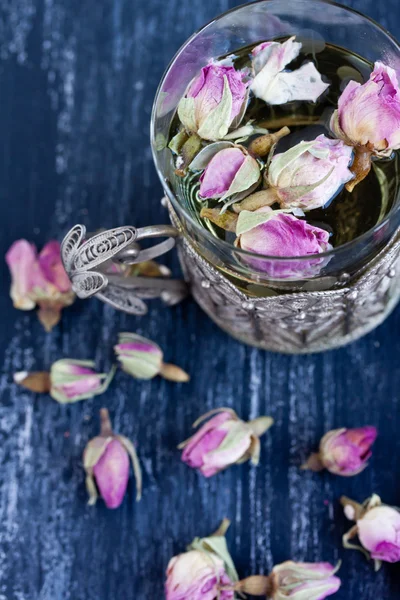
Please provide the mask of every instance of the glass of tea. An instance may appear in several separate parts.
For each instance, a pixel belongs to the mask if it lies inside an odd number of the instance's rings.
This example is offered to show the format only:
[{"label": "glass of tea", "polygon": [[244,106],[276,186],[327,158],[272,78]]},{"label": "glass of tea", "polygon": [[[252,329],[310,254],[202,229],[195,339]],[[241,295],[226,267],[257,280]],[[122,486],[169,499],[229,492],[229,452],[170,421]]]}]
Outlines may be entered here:
[{"label": "glass of tea", "polygon": [[[263,0],[233,9],[212,21],[189,39],[173,59],[160,84],[154,104],[151,131],[154,160],[165,191],[172,222],[180,232],[179,257],[196,301],[220,327],[241,341],[266,349],[285,352],[304,353],[334,348],[359,338],[383,321],[399,300],[399,237],[400,99],[396,71],[400,66],[400,44],[374,21],[352,10],[325,0]],[[376,139],[376,124],[382,124],[382,139]]]}]

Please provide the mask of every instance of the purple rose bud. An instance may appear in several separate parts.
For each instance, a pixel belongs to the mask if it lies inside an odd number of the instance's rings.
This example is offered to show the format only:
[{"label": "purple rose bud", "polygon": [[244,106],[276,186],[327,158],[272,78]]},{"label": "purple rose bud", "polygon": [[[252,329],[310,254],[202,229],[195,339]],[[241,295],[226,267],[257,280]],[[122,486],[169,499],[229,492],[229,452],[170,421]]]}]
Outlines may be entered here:
[{"label": "purple rose bud", "polygon": [[178,116],[188,132],[195,133],[201,138],[212,141],[222,139],[228,132],[231,126],[237,127],[244,113],[246,107],[248,94],[247,89],[248,84],[243,81],[245,75],[234,68],[215,63],[211,63],[202,69],[200,73],[192,82],[187,92],[186,97],[181,100],[178,106]]},{"label": "purple rose bud", "polygon": [[89,442],[85,450],[83,460],[86,473],[86,484],[89,497],[89,504],[92,505],[96,503],[99,492],[107,507],[111,509],[118,508],[121,504],[125,495],[129,479],[130,459],[133,465],[137,488],[137,500],[140,500],[142,482],[140,466],[134,446],[127,438],[113,433],[107,409],[101,409],[100,413],[101,419],[101,434]]},{"label": "purple rose bud", "polygon": [[[356,525],[343,537],[344,548],[361,550],[368,558],[372,558],[375,562],[375,569],[378,570],[383,562],[395,563],[400,561],[400,513],[398,509],[390,506],[383,505],[379,496],[374,495],[362,505],[361,505],[343,496],[341,500],[347,518],[356,521]],[[351,539],[358,537],[361,547],[350,542]]]},{"label": "purple rose bud", "polygon": [[355,148],[356,154],[352,168],[355,178],[345,186],[350,191],[367,176],[371,168],[371,157],[374,155],[378,157],[389,157],[393,151],[400,148],[400,94],[397,76],[395,70],[378,61],[369,79],[365,84],[353,81],[348,84],[338,101],[338,108],[334,113],[331,120],[331,128],[336,136]]},{"label": "purple rose bud", "polygon": [[233,146],[221,150],[215,154],[208,164],[200,178],[200,196],[203,198],[210,198],[219,199],[222,203],[234,195],[237,202],[240,195],[250,193],[251,189],[258,185],[260,178],[260,168],[256,159],[249,155],[241,147]]},{"label": "purple rose bud", "polygon": [[120,363],[123,370],[134,378],[147,380],[153,378],[158,375],[175,382],[186,382],[190,379],[189,375],[177,366],[163,362],[163,353],[160,347],[150,340],[136,334],[130,333],[121,333],[119,336],[119,343],[114,348],[117,358]]},{"label": "purple rose bud", "polygon": [[297,207],[307,210],[322,207],[335,197],[347,182],[354,177],[349,168],[352,160],[352,148],[340,140],[332,140],[321,134],[312,142],[301,142],[286,152],[275,155],[271,162],[266,178],[269,186],[275,191],[277,200],[283,208],[292,208]]},{"label": "purple rose bud", "polygon": [[247,423],[238,418],[234,411],[222,408],[214,410],[200,418],[194,425],[194,428],[210,416],[215,415],[200,428],[197,433],[179,446],[183,451],[181,460],[191,467],[199,470],[206,477],[210,477],[236,463],[242,462],[246,459],[250,459],[254,464],[258,464],[260,449],[259,437],[272,426],[273,420],[269,417],[261,417]]},{"label": "purple rose bud", "polygon": [[288,561],[274,567],[272,573],[268,576],[253,576],[239,582],[236,587],[237,591],[256,596],[266,596],[274,600],[282,600],[287,597],[293,600],[322,600],[336,593],[341,585],[341,581],[335,575],[340,565],[334,567],[328,563],[297,563],[292,561]]},{"label": "purple rose bud", "polygon": [[83,361],[68,359],[64,359],[53,363],[50,373],[50,378],[51,386],[50,393],[53,398],[61,403],[71,403],[89,398],[104,393],[107,389],[115,373],[115,368],[113,367],[109,374],[101,373],[97,373],[94,369],[95,365],[93,361]]},{"label": "purple rose bud", "polygon": [[6,260],[11,272],[12,282],[10,294],[15,307],[24,310],[31,310],[38,304],[39,308],[38,317],[48,332],[59,322],[62,308],[71,304],[74,300],[71,283],[62,264],[60,252],[60,244],[56,241],[52,241],[47,244],[38,256],[35,246],[30,244],[25,240],[19,240],[12,245],[6,256]]},{"label": "purple rose bud", "polygon": [[320,74],[312,62],[307,62],[298,69],[294,71],[287,70],[286,66],[299,56],[303,44],[294,41],[294,36],[284,43],[272,42],[265,42],[255,47],[252,52],[252,62],[254,78],[251,85],[251,90],[255,96],[272,105],[278,105],[297,100],[316,101],[319,97],[330,85],[323,82]]},{"label": "purple rose bud", "polygon": [[[328,232],[294,216],[285,212],[273,211],[268,207],[263,207],[254,212],[244,211],[240,212],[237,228],[238,239],[236,244],[244,250],[269,257],[304,257],[308,255],[316,255],[331,249]],[[303,278],[316,276],[327,263],[325,258],[315,257],[309,260],[291,261],[261,260],[246,258],[246,262],[259,271],[267,273],[270,278]],[[260,224],[256,225],[258,219]]]},{"label": "purple rose bud", "polygon": [[351,476],[359,474],[367,467],[369,458],[372,456],[371,447],[375,441],[377,436],[377,431],[375,427],[369,426],[353,429],[338,429],[329,432],[321,439],[319,453],[311,455],[307,462],[302,468],[315,471],[319,471],[325,468],[329,471],[334,474],[345,476]]},{"label": "purple rose bud", "polygon": [[212,535],[206,538],[196,538],[188,548],[188,551],[172,558],[168,565],[165,589],[166,600],[234,600],[235,596],[234,588],[238,578],[234,565],[229,553],[224,535],[229,526],[229,521],[224,520],[218,530]]}]

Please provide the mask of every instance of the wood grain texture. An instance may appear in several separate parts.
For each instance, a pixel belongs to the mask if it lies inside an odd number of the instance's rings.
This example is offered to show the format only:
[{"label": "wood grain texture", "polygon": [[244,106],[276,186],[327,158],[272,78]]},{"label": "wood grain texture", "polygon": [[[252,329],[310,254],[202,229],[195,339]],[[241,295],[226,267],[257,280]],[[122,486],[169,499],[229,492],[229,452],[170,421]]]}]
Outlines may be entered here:
[{"label": "wood grain texture", "polygon": [[[0,298],[1,372],[0,389],[0,600],[162,600],[165,568],[171,555],[183,550],[195,535],[208,535],[225,515],[233,521],[228,541],[241,576],[267,571],[276,563],[286,559],[342,561],[343,589],[334,597],[340,600],[396,600],[400,593],[399,566],[386,567],[377,575],[360,554],[341,550],[341,537],[348,526],[336,501],[344,493],[361,501],[375,491],[388,503],[400,505],[399,485],[400,425],[399,309],[376,331],[348,348],[316,356],[293,357],[271,354],[248,348],[226,337],[191,300],[168,311],[155,304],[147,317],[139,319],[119,314],[95,300],[77,303],[65,312],[61,325],[47,336],[33,315],[14,311],[8,296],[8,275],[4,261],[0,262],[3,293]],[[16,238],[26,237],[41,245],[50,237],[58,237],[78,221],[84,222],[90,229],[131,223],[140,226],[167,220],[160,203],[161,189],[151,159],[148,128],[153,95],[168,61],[186,38],[197,28],[216,15],[237,4],[234,0],[101,0],[2,0],[0,7],[0,162],[1,257]],[[60,357],[93,358],[107,368],[112,360],[111,348],[120,330],[136,331],[158,341],[166,352],[166,358],[193,374],[188,385],[174,385],[159,379],[141,384],[120,372],[105,396],[71,406],[61,406],[46,396],[35,396],[12,385],[12,372],[23,369],[43,369]],[[245,419],[269,413],[277,423],[262,440],[261,466],[257,469],[243,464],[207,481],[181,463],[175,446],[189,434],[192,421],[210,408],[230,405]],[[87,440],[97,433],[99,407],[108,406],[116,429],[136,442],[144,471],[144,497],[137,505],[132,481],[122,508],[110,512],[100,503],[94,508],[87,507],[81,456]],[[325,431],[333,427],[375,424],[381,431],[370,468],[354,479],[343,479],[324,474],[302,473],[298,467]],[[354,0],[345,3],[372,16],[399,37],[398,0]],[[165,261],[176,270],[177,258],[171,255]]]}]

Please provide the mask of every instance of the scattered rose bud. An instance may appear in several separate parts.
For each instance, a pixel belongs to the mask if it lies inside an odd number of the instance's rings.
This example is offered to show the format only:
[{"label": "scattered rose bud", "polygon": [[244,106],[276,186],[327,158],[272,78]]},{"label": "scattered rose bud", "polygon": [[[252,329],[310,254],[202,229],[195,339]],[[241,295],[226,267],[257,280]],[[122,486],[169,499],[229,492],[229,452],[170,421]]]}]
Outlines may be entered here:
[{"label": "scattered rose bud", "polygon": [[288,561],[274,567],[272,573],[268,576],[253,576],[239,582],[235,587],[236,591],[258,596],[266,596],[274,600],[283,600],[288,597],[292,600],[322,600],[336,593],[339,589],[341,585],[341,580],[335,574],[341,565],[334,567],[328,563],[297,563],[292,561]]},{"label": "scattered rose bud", "polygon": [[25,372],[14,373],[14,382],[31,391],[42,393],[49,393],[57,401],[61,403],[72,403],[82,400],[91,398],[96,395],[104,393],[107,389],[115,373],[115,368],[112,368],[109,374],[101,373],[97,373],[94,369],[95,363],[92,361],[84,361],[69,359],[64,359],[54,362],[49,372],[35,372],[31,373]]},{"label": "scattered rose bud", "polygon": [[160,375],[166,379],[176,382],[188,382],[190,379],[189,375],[179,367],[169,364],[163,362],[163,353],[160,347],[152,341],[136,334],[130,333],[120,333],[118,344],[114,346],[114,350],[123,370],[134,378],[148,380]]},{"label": "scattered rose bud", "polygon": [[340,140],[332,140],[321,134],[315,140],[308,142],[301,142],[286,152],[275,155],[271,162],[266,175],[267,184],[276,193],[276,201],[284,208],[293,208],[297,207],[307,210],[315,209],[325,205],[334,198],[348,181],[352,179],[353,175],[349,168],[352,158],[352,148]]},{"label": "scattered rose bud", "polygon": [[[236,230],[237,236],[236,245],[244,250],[269,257],[303,257],[307,255],[316,255],[329,250],[333,247],[329,244],[329,235],[327,231],[312,225],[284,211],[273,211],[268,207],[263,207],[254,212],[246,211],[240,212]],[[271,278],[304,278],[318,275],[330,259],[314,257],[307,260],[282,261],[246,258],[246,262],[259,271],[268,273]]]},{"label": "scattered rose bud", "polygon": [[219,408],[204,415],[193,425],[196,427],[205,420],[212,416],[197,432],[194,436],[179,445],[179,449],[183,449],[182,460],[191,467],[198,469],[206,477],[210,477],[234,464],[238,464],[250,459],[255,466],[259,463],[260,449],[260,437],[273,425],[273,419],[269,417],[261,417],[248,422],[242,421],[233,410],[226,408]]},{"label": "scattered rose bud", "polygon": [[375,441],[377,436],[377,431],[375,427],[367,426],[354,429],[348,429],[344,428],[335,430],[329,432],[321,439],[319,453],[312,454],[303,467],[305,469],[309,469],[313,471],[319,471],[325,469],[336,475],[349,476],[357,475],[367,467],[368,461],[372,454],[371,447]]},{"label": "scattered rose bud", "polygon": [[247,105],[248,91],[248,84],[244,82],[244,73],[236,71],[234,67],[221,65],[217,63],[211,63],[202,69],[199,75],[192,81],[184,98],[182,98],[178,106],[178,115],[185,128],[188,132],[197,134],[200,138],[211,141],[222,139],[228,132],[231,127],[236,128],[239,124],[244,114]]},{"label": "scattered rose bud", "polygon": [[303,44],[294,41],[294,36],[283,43],[273,42],[265,42],[255,47],[252,52],[252,62],[254,78],[251,85],[251,90],[255,96],[272,105],[278,105],[297,100],[311,101],[315,102],[330,85],[323,82],[320,74],[312,62],[307,62],[298,69],[291,72],[285,68],[299,56]]},{"label": "scattered rose bud", "polygon": [[334,113],[331,120],[331,128],[335,135],[350,145],[355,147],[356,156],[352,169],[356,177],[345,186],[350,191],[367,176],[371,168],[371,156],[386,157],[391,155],[393,151],[400,148],[400,93],[398,81],[395,70],[378,61],[367,82],[363,84],[351,80],[340,97],[338,103],[338,108]]},{"label": "scattered rose bud", "polygon": [[129,478],[130,458],[132,462],[136,483],[138,502],[141,498],[142,486],[142,478],[140,465],[134,445],[125,437],[113,433],[108,411],[104,408],[100,410],[101,424],[101,430],[100,435],[89,441],[84,452],[83,459],[86,476],[86,485],[89,496],[89,505],[95,505],[99,492],[107,507],[111,509],[119,508],[125,495]]},{"label": "scattered rose bud", "polygon": [[[356,522],[356,524],[348,533],[343,536],[343,544],[345,548],[360,550],[370,559],[375,560],[375,570],[379,570],[381,566],[381,562],[395,563],[400,561],[400,513],[398,509],[393,507],[382,504],[380,497],[375,494],[361,505],[345,497],[340,498],[347,518]],[[351,544],[349,541],[357,537],[362,546]]]},{"label": "scattered rose bud", "polygon": [[39,305],[38,318],[48,332],[59,322],[62,308],[73,303],[75,296],[72,290],[72,286],[61,262],[60,247],[58,241],[51,241],[47,243],[38,256],[35,246],[24,240],[18,240],[12,245],[6,255],[6,261],[9,267],[12,279],[10,294],[15,308],[22,310],[30,310]]},{"label": "scattered rose bud", "polygon": [[234,587],[238,579],[234,565],[229,553],[224,535],[229,525],[229,521],[224,521],[219,530],[207,538],[196,538],[189,547],[188,551],[171,559],[167,569],[167,578],[165,588],[166,600],[234,600],[235,596]]},{"label": "scattered rose bud", "polygon": [[240,146],[232,146],[219,151],[211,160],[200,177],[200,197],[206,199],[212,198],[217,199],[221,202],[225,202],[234,196],[234,200],[237,201],[257,187],[261,179],[260,167],[256,159],[249,155],[245,149]]}]

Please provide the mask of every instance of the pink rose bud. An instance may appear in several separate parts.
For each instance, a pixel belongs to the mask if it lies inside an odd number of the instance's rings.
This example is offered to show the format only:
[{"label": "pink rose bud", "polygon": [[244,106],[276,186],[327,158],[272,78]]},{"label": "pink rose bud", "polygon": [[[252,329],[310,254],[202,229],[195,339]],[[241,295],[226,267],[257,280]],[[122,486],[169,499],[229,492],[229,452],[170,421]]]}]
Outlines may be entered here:
[{"label": "pink rose bud", "polygon": [[400,96],[398,80],[395,70],[378,61],[369,79],[365,84],[353,81],[348,84],[338,101],[338,108],[334,113],[331,120],[331,128],[335,135],[356,148],[356,159],[352,169],[357,177],[346,186],[351,191],[355,185],[367,176],[371,167],[371,159],[373,155],[380,157],[390,156],[393,151],[400,148]]},{"label": "pink rose bud", "polygon": [[334,198],[341,190],[344,184],[352,179],[353,175],[349,168],[352,161],[352,148],[340,140],[333,140],[321,135],[311,142],[301,142],[286,152],[274,156],[269,167],[266,178],[268,184],[276,194],[276,201],[284,208],[301,208],[305,210],[311,210],[324,206]]},{"label": "pink rose bud", "polygon": [[169,380],[177,382],[188,382],[190,378],[188,374],[180,368],[174,365],[163,362],[163,353],[160,347],[152,341],[136,334],[130,333],[121,333],[119,336],[119,343],[114,348],[117,358],[125,372],[137,379],[149,380],[159,375]]},{"label": "pink rose bud", "polygon": [[35,246],[30,244],[25,240],[19,240],[12,245],[6,256],[6,260],[11,272],[12,282],[10,294],[15,307],[24,310],[31,310],[38,304],[39,308],[38,317],[48,332],[60,321],[62,308],[71,304],[75,298],[70,281],[61,262],[60,247],[58,241],[51,241],[44,247],[38,256]]},{"label": "pink rose bud", "polygon": [[[239,215],[236,231],[238,238],[235,244],[244,250],[269,257],[304,257],[308,255],[317,255],[333,248],[329,243],[329,233],[321,228],[311,225],[286,211],[273,211],[268,207],[264,207],[253,212],[244,210]],[[307,260],[291,261],[261,260],[246,258],[246,262],[256,269],[266,273],[272,278],[303,278],[317,276],[330,259],[314,257]]]},{"label": "pink rose bud", "polygon": [[218,531],[207,538],[196,538],[189,547],[188,551],[171,559],[167,569],[167,578],[165,588],[166,600],[234,600],[235,596],[234,587],[238,579],[234,565],[229,553],[224,535],[229,525],[229,521],[224,521]]},{"label": "pink rose bud", "polygon": [[185,97],[181,99],[178,108],[178,115],[182,123],[188,132],[195,133],[202,139],[213,141],[221,139],[227,134],[230,128],[238,126],[244,113],[247,103],[248,93],[247,88],[248,84],[244,82],[245,75],[233,67],[226,66],[215,63],[211,63],[202,69],[200,73],[191,83]]},{"label": "pink rose bud", "polygon": [[297,563],[292,561],[288,561],[274,567],[272,573],[268,576],[253,576],[241,581],[236,587],[237,591],[256,596],[266,596],[274,600],[282,600],[287,597],[293,600],[322,600],[336,593],[341,586],[341,581],[335,575],[340,565],[335,567],[328,563]]},{"label": "pink rose bud", "polygon": [[[249,155],[244,148],[230,144],[230,146],[218,151],[211,159],[200,178],[200,196],[205,199],[211,198],[220,200],[220,202],[224,202],[233,197],[234,201],[236,202],[249,193],[260,183],[260,167],[256,159]],[[199,165],[199,160],[206,151],[209,155],[214,147],[218,148],[220,143],[209,145],[195,160],[195,166]]]},{"label": "pink rose bud", "polygon": [[115,368],[113,367],[109,374],[101,373],[97,373],[94,369],[95,363],[92,361],[84,361],[68,359],[63,359],[53,363],[50,372],[50,380],[51,384],[50,395],[57,401],[61,403],[71,403],[82,400],[91,398],[96,395],[104,393],[107,389],[115,373]]},{"label": "pink rose bud", "polygon": [[[379,570],[382,561],[384,562],[395,563],[400,561],[400,513],[398,509],[390,506],[383,505],[379,496],[374,495],[362,505],[361,505],[345,497],[340,499],[347,517],[357,523],[343,538],[344,547],[346,548],[359,550],[375,561],[375,569]],[[355,545],[349,541],[357,537],[361,545]]]},{"label": "pink rose bud", "polygon": [[294,41],[295,36],[283,43],[273,42],[265,42],[255,47],[252,52],[252,62],[254,78],[251,85],[251,90],[255,96],[272,105],[278,105],[297,100],[311,101],[315,102],[319,97],[330,85],[323,82],[320,74],[312,62],[307,62],[298,69],[293,71],[287,70],[287,66],[299,56],[303,44]]},{"label": "pink rose bud", "polygon": [[141,499],[142,479],[140,465],[134,446],[127,438],[113,433],[109,417],[108,410],[103,408],[100,412],[101,420],[101,434],[89,442],[84,452],[83,460],[86,473],[86,485],[89,496],[89,505],[94,505],[98,499],[98,491],[109,509],[119,508],[125,495],[128,484],[131,458],[136,480],[137,492],[137,500]]},{"label": "pink rose bud", "polygon": [[260,437],[273,425],[273,419],[269,417],[261,417],[247,423],[241,420],[232,409],[221,408],[212,411],[201,417],[193,426],[196,427],[207,418],[213,416],[197,432],[196,434],[181,444],[178,448],[183,449],[182,460],[191,467],[199,470],[206,477],[210,477],[234,464],[240,463],[250,459],[254,465],[258,464],[260,453]]},{"label": "pink rose bud", "polygon": [[321,439],[319,453],[311,455],[303,468],[318,471],[325,469],[336,475],[349,476],[357,475],[367,467],[369,458],[372,456],[371,447],[375,441],[377,436],[377,431],[375,427],[369,426],[353,429],[338,429],[329,432]]}]

